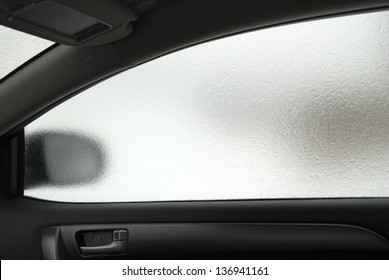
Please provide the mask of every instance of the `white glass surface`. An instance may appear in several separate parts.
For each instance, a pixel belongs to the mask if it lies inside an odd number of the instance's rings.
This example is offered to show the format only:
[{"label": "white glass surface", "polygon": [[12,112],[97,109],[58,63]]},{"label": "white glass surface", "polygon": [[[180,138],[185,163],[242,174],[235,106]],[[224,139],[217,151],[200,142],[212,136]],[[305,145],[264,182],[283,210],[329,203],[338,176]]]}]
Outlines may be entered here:
[{"label": "white glass surface", "polygon": [[[356,197],[380,197],[389,195],[389,13],[385,11],[302,23],[257,31],[206,43],[173,53],[130,70],[89,89],[52,110],[26,127],[27,147],[41,134],[56,135],[53,139],[69,134],[83,139],[91,146],[84,151],[97,150],[95,155],[80,156],[83,152],[55,154],[54,144],[43,145],[49,155],[43,156],[43,160],[64,161],[74,167],[62,168],[48,163],[42,172],[53,174],[42,180],[34,180],[39,168],[30,170],[24,195],[43,199],[76,202],[95,202],[293,198]],[[90,179],[70,179],[66,172],[83,172],[86,167]],[[34,163],[36,157],[30,156],[28,161]],[[53,179],[60,172],[59,178]]]},{"label": "white glass surface", "polygon": [[39,53],[53,44],[53,42],[46,40],[21,32],[8,28],[4,26],[0,25],[0,79]]}]

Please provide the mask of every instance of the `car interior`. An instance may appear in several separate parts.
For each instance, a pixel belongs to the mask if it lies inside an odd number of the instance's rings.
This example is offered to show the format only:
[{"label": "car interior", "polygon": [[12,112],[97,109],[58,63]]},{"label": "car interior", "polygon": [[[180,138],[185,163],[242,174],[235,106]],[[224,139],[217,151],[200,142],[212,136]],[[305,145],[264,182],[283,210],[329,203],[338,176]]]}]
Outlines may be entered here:
[{"label": "car interior", "polygon": [[[354,54],[354,49],[345,48],[343,57],[315,61],[303,47],[315,44],[314,54],[329,50],[326,30],[312,29],[317,36],[312,42],[305,41],[293,48],[293,40],[299,41],[299,35],[286,28],[329,20],[380,15],[379,34],[384,34],[389,0],[239,0],[0,0],[0,27],[28,34],[50,42],[48,47],[7,74],[0,81],[0,259],[333,259],[387,259],[389,255],[389,189],[384,180],[389,179],[386,153],[389,133],[387,118],[389,76],[388,37],[377,44],[382,55],[373,61],[358,56],[346,63],[347,54]],[[251,32],[258,32],[258,72],[265,73],[246,80],[237,78],[241,95],[215,98],[212,103],[185,97],[189,87],[193,86],[193,95],[208,100],[206,95],[224,94],[224,88],[200,86],[220,74],[218,69],[206,72],[203,79],[193,69],[222,65],[237,72],[249,69],[250,57],[245,60],[245,46],[240,36],[250,36]],[[273,115],[282,110],[282,122],[295,121],[291,130],[297,138],[277,137],[264,138],[277,124],[263,112]],[[271,51],[277,49],[278,27],[290,35],[289,51],[280,54],[283,65],[272,68]],[[293,83],[305,85],[298,71],[300,61],[307,79],[317,79],[318,94],[310,87],[302,99],[293,99],[304,94],[287,90]],[[173,126],[170,120],[186,122],[186,112],[193,113],[196,126],[206,118],[218,124],[206,129]],[[337,82],[343,74],[326,70],[326,61],[350,69],[356,79]],[[243,97],[251,79],[258,83],[251,87],[268,86],[270,94],[260,97],[256,91],[248,98]],[[297,111],[300,103],[314,95],[317,101],[308,111]],[[334,131],[331,120],[343,112],[352,112],[342,119],[342,127]],[[105,149],[98,136],[100,130],[114,140]],[[209,55],[200,47],[227,42]],[[281,89],[280,94],[290,97],[277,104],[273,90]],[[362,44],[353,44],[355,51],[368,52],[373,48]],[[69,130],[82,125],[88,133],[82,135]],[[357,87],[369,73],[377,79]],[[289,141],[302,149],[295,152],[288,152]],[[375,40],[372,32],[366,32],[366,44]],[[307,172],[306,178],[298,172],[302,161]],[[345,87],[329,97],[322,92]],[[114,85],[120,83],[123,96],[115,93]],[[228,78],[222,76],[218,85],[228,86]],[[323,80],[324,71],[328,72],[335,80]],[[287,58],[298,52],[299,56],[291,64]],[[112,181],[108,180],[112,168],[118,170]],[[237,54],[230,38],[243,50]],[[289,158],[284,167],[278,159],[284,156]],[[227,52],[235,62],[223,61]],[[309,134],[298,129],[309,124]],[[233,129],[237,139],[226,139]],[[0,44],[6,44],[3,34],[0,28]],[[113,152],[106,151],[114,143],[118,149]],[[151,90],[134,93],[140,86]],[[319,114],[326,122],[314,121]],[[286,68],[297,75],[283,74]],[[334,40],[331,46],[340,46],[339,40]],[[319,187],[312,185],[313,180],[321,182]],[[169,64],[174,59],[183,64]],[[120,116],[114,121],[109,114]],[[183,105],[181,110],[169,108]],[[359,152],[357,161],[351,156]],[[340,100],[336,106],[333,95]],[[311,192],[300,195],[306,188]],[[362,96],[355,103],[354,96]],[[224,105],[229,111],[220,111]]]}]

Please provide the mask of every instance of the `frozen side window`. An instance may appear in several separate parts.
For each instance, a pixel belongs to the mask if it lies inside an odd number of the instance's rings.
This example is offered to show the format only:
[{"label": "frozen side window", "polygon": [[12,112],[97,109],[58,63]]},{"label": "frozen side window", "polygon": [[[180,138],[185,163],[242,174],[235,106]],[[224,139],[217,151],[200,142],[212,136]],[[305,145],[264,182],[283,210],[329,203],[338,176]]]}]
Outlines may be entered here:
[{"label": "frozen side window", "polygon": [[26,127],[26,178],[25,195],[43,199],[73,202],[98,202],[200,200],[354,197],[382,197],[389,194],[389,14],[385,11],[306,22],[256,31],[202,44],[167,55],[118,75],[91,88],[50,111]]}]

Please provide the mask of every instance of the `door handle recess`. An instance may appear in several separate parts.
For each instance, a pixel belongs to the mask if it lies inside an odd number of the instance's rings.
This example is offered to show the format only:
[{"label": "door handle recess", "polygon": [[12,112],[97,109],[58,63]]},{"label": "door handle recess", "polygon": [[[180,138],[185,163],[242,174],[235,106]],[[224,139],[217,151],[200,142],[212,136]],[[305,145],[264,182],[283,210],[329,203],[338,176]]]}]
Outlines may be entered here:
[{"label": "door handle recess", "polygon": [[87,256],[100,255],[106,255],[123,254],[127,252],[128,246],[128,234],[127,230],[117,230],[113,231],[113,239],[111,243],[107,245],[97,246],[80,246],[80,250],[82,254],[83,255]]}]

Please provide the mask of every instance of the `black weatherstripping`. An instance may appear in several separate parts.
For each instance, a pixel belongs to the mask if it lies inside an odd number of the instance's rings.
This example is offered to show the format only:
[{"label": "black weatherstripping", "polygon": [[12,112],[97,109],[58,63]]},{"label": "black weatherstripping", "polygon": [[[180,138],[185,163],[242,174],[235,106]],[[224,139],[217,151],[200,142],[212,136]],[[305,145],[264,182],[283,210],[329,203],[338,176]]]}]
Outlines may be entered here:
[{"label": "black weatherstripping", "polygon": [[0,198],[4,198],[19,197],[23,195],[24,187],[24,151],[25,147],[24,138],[24,130],[22,129],[14,135],[0,138]]},{"label": "black weatherstripping", "polygon": [[[266,223],[278,224],[280,223],[297,224],[346,224],[351,226],[362,227],[374,232],[386,239],[389,238],[389,199],[385,198],[345,199],[334,199],[278,200],[239,201],[172,202],[152,203],[83,204],[61,203],[43,201],[25,198],[17,198],[0,201],[0,219],[2,223],[2,238],[0,242],[0,258],[5,259],[42,259],[41,238],[43,230],[49,227],[65,225],[74,225],[152,223]],[[389,258],[388,253],[384,251],[376,254],[368,255],[361,251],[351,257],[358,258]],[[350,257],[349,255],[329,253],[328,258],[335,258]],[[264,254],[263,258],[278,258],[286,255],[278,255]],[[234,254],[231,258],[247,258],[249,254],[238,255]],[[17,239],[18,243],[8,242],[13,239]],[[290,252],[291,259],[297,257]],[[227,255],[218,255],[222,258]],[[260,257],[258,254],[251,257]]]}]

